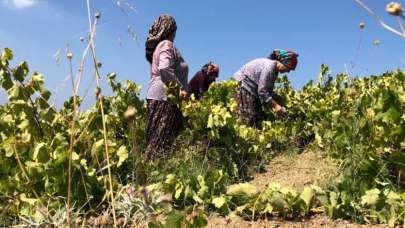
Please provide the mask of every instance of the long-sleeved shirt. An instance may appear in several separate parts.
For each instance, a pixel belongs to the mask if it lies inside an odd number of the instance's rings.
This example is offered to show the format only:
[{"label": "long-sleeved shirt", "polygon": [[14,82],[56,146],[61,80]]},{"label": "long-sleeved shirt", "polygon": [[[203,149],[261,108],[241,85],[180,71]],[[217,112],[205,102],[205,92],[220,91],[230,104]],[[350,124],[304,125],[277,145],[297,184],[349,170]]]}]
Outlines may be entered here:
[{"label": "long-sleeved shirt", "polygon": [[187,85],[188,75],[188,66],[177,48],[174,47],[173,42],[168,40],[164,40],[159,43],[154,52],[153,55],[151,67],[151,78],[149,82],[149,87],[147,93],[147,99],[160,100],[167,100],[167,86],[172,82],[176,83],[181,89],[185,89]]},{"label": "long-sleeved shirt", "polygon": [[190,94],[194,94],[194,95],[196,99],[200,99],[204,92],[206,92],[209,88],[210,84],[211,84],[215,81],[213,80],[209,80],[207,76],[201,70],[199,71],[198,71],[190,81],[188,84],[188,91]]},{"label": "long-sleeved shirt", "polygon": [[276,62],[267,58],[259,58],[249,62],[246,64],[234,74],[234,79],[242,83],[242,87],[246,89],[250,93],[255,96],[258,96],[262,104],[265,104],[271,102],[273,94],[274,84],[278,76],[278,73],[276,69]]}]

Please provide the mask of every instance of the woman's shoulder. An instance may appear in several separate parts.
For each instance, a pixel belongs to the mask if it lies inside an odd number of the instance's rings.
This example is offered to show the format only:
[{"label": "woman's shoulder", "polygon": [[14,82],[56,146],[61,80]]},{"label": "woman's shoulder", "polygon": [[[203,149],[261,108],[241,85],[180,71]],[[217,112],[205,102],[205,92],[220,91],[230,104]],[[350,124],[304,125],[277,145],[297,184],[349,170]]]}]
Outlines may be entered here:
[{"label": "woman's shoulder", "polygon": [[257,58],[256,61],[267,64],[275,64],[275,61],[268,58]]},{"label": "woman's shoulder", "polygon": [[276,65],[274,64],[276,64],[274,60],[271,60],[267,58],[258,58],[254,59],[248,63],[247,62],[247,66],[251,66],[256,67],[258,66],[263,67],[271,67]]},{"label": "woman's shoulder", "polygon": [[202,80],[204,77],[204,75],[202,71],[201,70],[196,72],[191,80],[197,81],[198,80]]},{"label": "woman's shoulder", "polygon": [[174,46],[172,41],[168,40],[164,40],[160,42],[159,42],[158,46],[155,48],[158,50],[173,49],[174,49]]}]

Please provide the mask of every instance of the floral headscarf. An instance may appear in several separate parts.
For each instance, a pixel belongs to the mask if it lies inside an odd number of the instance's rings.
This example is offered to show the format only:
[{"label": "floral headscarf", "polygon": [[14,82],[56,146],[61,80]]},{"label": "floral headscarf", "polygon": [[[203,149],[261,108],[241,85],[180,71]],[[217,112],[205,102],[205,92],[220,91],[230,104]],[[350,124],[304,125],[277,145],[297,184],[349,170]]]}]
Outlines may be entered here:
[{"label": "floral headscarf", "polygon": [[151,26],[149,30],[147,39],[145,45],[145,51],[146,59],[151,63],[152,61],[153,53],[157,46],[161,41],[166,39],[171,35],[177,30],[177,27],[175,19],[172,16],[164,14],[158,17]]}]

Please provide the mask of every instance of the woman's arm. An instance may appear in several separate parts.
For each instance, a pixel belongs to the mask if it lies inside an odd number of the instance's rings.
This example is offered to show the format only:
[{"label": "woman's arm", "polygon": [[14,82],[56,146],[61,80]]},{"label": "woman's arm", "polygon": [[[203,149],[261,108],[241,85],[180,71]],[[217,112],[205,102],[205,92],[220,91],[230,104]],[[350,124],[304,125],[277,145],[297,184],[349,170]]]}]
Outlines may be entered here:
[{"label": "woman's arm", "polygon": [[262,104],[272,104],[273,102],[272,95],[276,78],[275,66],[268,66],[270,67],[265,67],[261,69],[261,71],[258,84],[258,92],[259,98]]},{"label": "woman's arm", "polygon": [[176,83],[182,90],[184,86],[180,82],[176,76],[174,67],[175,61],[175,57],[173,43],[168,41],[162,41],[165,42],[162,47],[159,54],[159,61],[158,68],[160,73],[161,79],[168,87],[170,83]]},{"label": "woman's arm", "polygon": [[276,70],[275,65],[274,66],[266,67],[262,69],[258,85],[258,91],[259,97],[263,105],[271,105],[272,108],[278,113],[283,113],[285,112],[285,108],[279,104],[276,100],[272,98],[274,88],[274,84],[277,78]]}]

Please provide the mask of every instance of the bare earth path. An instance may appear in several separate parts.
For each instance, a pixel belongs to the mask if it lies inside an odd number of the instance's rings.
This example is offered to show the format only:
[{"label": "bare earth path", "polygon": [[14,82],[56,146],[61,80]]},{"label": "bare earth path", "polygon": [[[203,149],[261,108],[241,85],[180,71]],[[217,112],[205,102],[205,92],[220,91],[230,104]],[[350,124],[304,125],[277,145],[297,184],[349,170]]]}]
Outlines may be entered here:
[{"label": "bare earth path", "polygon": [[[307,186],[314,184],[323,187],[325,187],[338,177],[336,173],[336,165],[331,160],[316,153],[310,151],[296,155],[291,155],[281,154],[272,159],[266,167],[265,172],[256,174],[251,182],[261,190],[265,189],[268,183],[277,182],[284,186],[291,187],[295,189],[300,190]],[[244,228],[251,227],[334,227],[387,227],[382,225],[360,225],[341,220],[332,220],[324,215],[316,215],[310,218],[304,219],[297,221],[287,221],[276,218],[270,220],[246,221],[239,217],[226,218],[215,215],[210,215],[209,220],[208,227],[213,228],[217,227],[222,228],[226,227],[233,228],[240,227]]]}]

